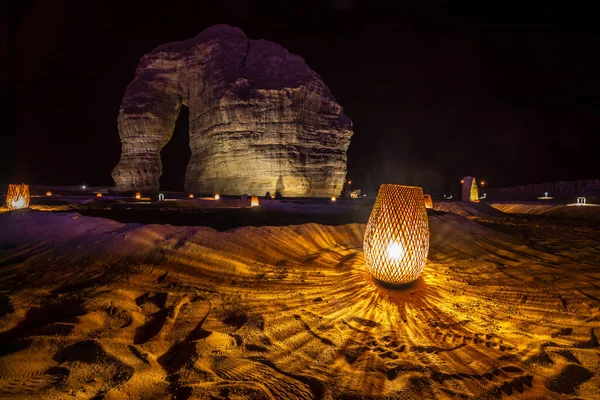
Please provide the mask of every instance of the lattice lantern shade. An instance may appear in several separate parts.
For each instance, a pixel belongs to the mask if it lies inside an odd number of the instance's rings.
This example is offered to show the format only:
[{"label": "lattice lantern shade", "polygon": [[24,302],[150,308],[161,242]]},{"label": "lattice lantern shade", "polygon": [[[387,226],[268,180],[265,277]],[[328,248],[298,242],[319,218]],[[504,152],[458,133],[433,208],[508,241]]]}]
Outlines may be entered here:
[{"label": "lattice lantern shade", "polygon": [[14,210],[26,208],[29,206],[30,198],[29,190],[29,186],[25,184],[9,184],[7,193],[6,198],[6,202],[8,210]]},{"label": "lattice lantern shade", "polygon": [[368,221],[364,238],[364,254],[367,267],[374,278],[387,284],[398,285],[406,284],[415,281],[423,271],[427,258],[429,247],[429,226],[422,188],[398,185],[384,184],[380,188]]},{"label": "lattice lantern shade", "polygon": [[424,200],[425,208],[428,209],[433,209],[433,202],[431,196],[428,194],[424,194]]}]

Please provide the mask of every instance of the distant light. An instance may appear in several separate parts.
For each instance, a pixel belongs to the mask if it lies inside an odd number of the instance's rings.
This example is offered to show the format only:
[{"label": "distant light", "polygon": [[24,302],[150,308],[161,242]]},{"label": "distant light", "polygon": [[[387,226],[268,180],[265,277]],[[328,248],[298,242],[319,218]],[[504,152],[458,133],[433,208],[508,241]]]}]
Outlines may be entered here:
[{"label": "distant light", "polygon": [[460,183],[461,181],[461,184],[464,184],[464,179],[461,179]]},{"label": "distant light", "polygon": [[348,180],[348,184],[352,184],[352,181],[350,180]]},{"label": "distant light", "polygon": [[190,198],[194,198],[194,194],[190,193],[188,197]]},{"label": "distant light", "polygon": [[219,200],[220,199],[220,195],[219,194],[215,194],[214,197],[215,200]]},{"label": "distant light", "polygon": [[544,195],[544,197],[548,197],[548,192],[545,192]]},{"label": "distant light", "polygon": [[485,181],[483,179],[481,182],[482,187],[483,186],[485,185]]},{"label": "distant light", "polygon": [[52,192],[51,191],[47,191],[46,194],[46,196],[52,196]]},{"label": "distant light", "polygon": [[159,192],[158,199],[160,201],[164,201],[165,199],[165,198],[164,194],[160,193]]},{"label": "distant light", "polygon": [[86,185],[82,185],[81,187],[84,191],[86,189]]},{"label": "distant light", "polygon": [[251,207],[258,207],[259,205],[259,200],[257,196],[252,196],[251,201]]},{"label": "distant light", "polygon": [[331,202],[336,202],[337,199],[336,196],[331,196]]},{"label": "distant light", "polygon": [[98,197],[102,197],[103,196],[102,193],[98,192],[96,196]]},{"label": "distant light", "polygon": [[586,198],[584,197],[578,197],[577,200],[577,204],[584,205],[586,204]]},{"label": "distant light", "polygon": [[135,197],[134,195],[135,199],[141,199],[141,194],[140,192],[136,192]]}]

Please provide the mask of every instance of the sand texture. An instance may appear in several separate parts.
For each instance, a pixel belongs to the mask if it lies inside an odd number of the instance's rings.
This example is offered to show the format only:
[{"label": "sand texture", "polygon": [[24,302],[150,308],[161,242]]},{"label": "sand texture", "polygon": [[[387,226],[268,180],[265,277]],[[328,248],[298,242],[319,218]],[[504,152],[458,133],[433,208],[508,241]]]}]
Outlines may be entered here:
[{"label": "sand texture", "polygon": [[17,399],[349,399],[505,398],[508,394],[520,399],[600,398],[600,236],[597,221],[555,219],[545,216],[518,216],[477,205],[461,215],[450,213],[430,215],[431,247],[425,271],[415,285],[405,291],[391,291],[373,283],[366,271],[362,250],[364,224],[333,226],[310,224],[280,227],[243,227],[221,232],[205,227],[129,224],[67,212],[58,213],[30,210],[0,213],[0,397]]}]

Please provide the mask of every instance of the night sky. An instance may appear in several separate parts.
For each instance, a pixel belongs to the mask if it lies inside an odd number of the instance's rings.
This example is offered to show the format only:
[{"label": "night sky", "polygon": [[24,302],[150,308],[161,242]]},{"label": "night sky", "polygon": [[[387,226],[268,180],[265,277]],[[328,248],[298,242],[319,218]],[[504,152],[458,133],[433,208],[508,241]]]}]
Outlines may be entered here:
[{"label": "night sky", "polygon": [[[323,79],[354,124],[355,131],[348,153],[348,176],[363,190],[376,190],[380,183],[420,184],[429,192],[452,190],[464,175],[474,175],[495,186],[600,177],[598,154],[600,150],[600,36],[595,29],[594,9],[529,5],[498,1],[493,9],[487,2],[460,5],[440,2],[413,8],[382,8],[373,1],[196,1],[21,1],[10,12],[11,31],[2,59],[4,89],[10,85],[3,113],[15,109],[16,129],[14,136],[10,116],[4,119],[1,182],[22,181],[34,184],[65,184],[112,185],[110,173],[120,158],[120,145],[116,122],[120,101],[141,57],[160,44],[191,38],[210,26],[221,22],[242,28],[249,38],[274,41],[303,58]],[[175,140],[165,156],[165,170],[177,171],[177,153],[186,153],[186,121],[178,121]]]}]

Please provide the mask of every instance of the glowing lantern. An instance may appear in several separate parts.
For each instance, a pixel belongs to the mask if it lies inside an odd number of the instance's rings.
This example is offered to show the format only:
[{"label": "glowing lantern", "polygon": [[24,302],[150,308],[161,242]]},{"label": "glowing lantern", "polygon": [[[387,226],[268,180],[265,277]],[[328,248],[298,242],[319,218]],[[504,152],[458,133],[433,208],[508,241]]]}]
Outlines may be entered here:
[{"label": "glowing lantern", "polygon": [[102,193],[98,192],[96,195],[96,197],[102,197],[103,196]]},{"label": "glowing lantern", "polygon": [[397,285],[407,284],[416,280],[422,272],[426,263],[429,246],[429,226],[422,188],[398,185],[384,184],[380,188],[366,227],[363,246],[366,264],[373,278],[388,284]]},{"label": "glowing lantern", "polygon": [[46,196],[52,196],[52,192],[51,191],[47,191],[46,194]]},{"label": "glowing lantern", "polygon": [[9,184],[6,199],[7,208],[10,210],[14,210],[26,208],[29,206],[30,197],[29,192],[29,186],[25,184]]},{"label": "glowing lantern", "polygon": [[251,207],[258,207],[259,205],[259,200],[257,196],[252,196],[251,201]]},{"label": "glowing lantern", "polygon": [[337,199],[336,196],[331,196],[331,202],[336,202]]},{"label": "glowing lantern", "polygon": [[425,208],[428,209],[433,209],[433,202],[431,196],[428,194],[424,194],[424,200]]},{"label": "glowing lantern", "polygon": [[478,188],[475,177],[467,176],[462,180],[463,184],[462,187],[462,200],[464,201],[479,202]]},{"label": "glowing lantern", "polygon": [[140,192],[136,192],[135,197],[135,199],[141,199],[141,194]]},{"label": "glowing lantern", "polygon": [[220,199],[220,195],[219,194],[215,194],[214,197],[215,200],[219,200]]},{"label": "glowing lantern", "polygon": [[194,194],[190,193],[188,197],[192,199],[194,198]]},{"label": "glowing lantern", "polygon": [[270,199],[275,199],[275,194],[271,194],[270,197]]}]

